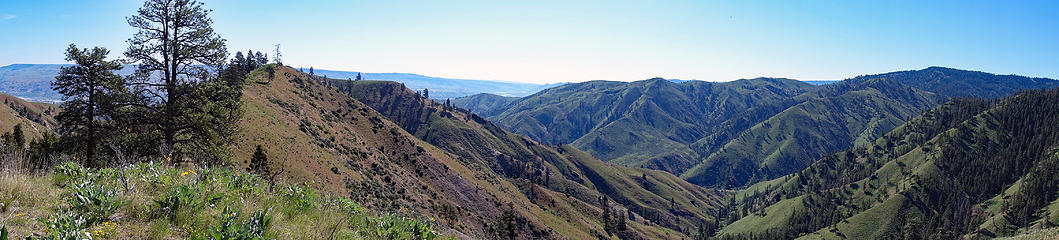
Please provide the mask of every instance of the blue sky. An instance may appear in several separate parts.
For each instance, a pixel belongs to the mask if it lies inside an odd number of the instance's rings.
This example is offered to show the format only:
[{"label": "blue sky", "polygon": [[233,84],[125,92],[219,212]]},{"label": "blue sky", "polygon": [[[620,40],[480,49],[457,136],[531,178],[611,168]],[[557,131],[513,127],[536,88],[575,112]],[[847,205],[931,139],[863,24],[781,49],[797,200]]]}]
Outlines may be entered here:
[{"label": "blue sky", "polygon": [[[274,44],[281,44],[286,64],[324,69],[375,72],[409,72],[435,76],[525,82],[574,82],[598,79],[630,81],[655,77],[720,81],[757,77],[786,77],[806,80],[839,79],[865,74],[943,66],[999,73],[1059,78],[1059,3],[1052,1],[568,1],[204,1],[219,33],[228,40],[229,51],[271,50]],[[68,43],[111,48],[113,57],[120,57],[133,30],[125,22],[125,17],[134,13],[143,1],[121,0],[79,1],[22,1],[0,0],[0,66],[15,63],[63,63],[63,50]]]}]

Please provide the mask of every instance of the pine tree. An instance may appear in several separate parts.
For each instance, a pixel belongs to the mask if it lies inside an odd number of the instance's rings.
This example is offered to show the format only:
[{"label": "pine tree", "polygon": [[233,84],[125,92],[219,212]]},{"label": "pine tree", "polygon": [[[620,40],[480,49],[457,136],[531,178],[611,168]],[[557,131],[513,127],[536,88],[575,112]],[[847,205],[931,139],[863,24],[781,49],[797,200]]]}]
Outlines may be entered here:
[{"label": "pine tree", "polygon": [[240,67],[240,68],[246,64],[246,60],[242,52],[237,52],[235,55],[235,56],[231,61],[229,65],[232,66]]},{"label": "pine tree", "polygon": [[360,72],[359,71],[355,79],[356,81],[360,81],[363,80]]},{"label": "pine tree", "polygon": [[267,156],[265,151],[261,145],[257,145],[255,150],[250,161],[247,171],[258,175],[263,177],[271,175],[271,172],[268,163]]},{"label": "pine tree", "polygon": [[257,64],[257,57],[256,59],[255,54],[252,50],[248,50],[247,53],[246,60],[243,65],[241,65],[242,70],[245,71],[251,71]]},{"label": "pine tree", "polygon": [[267,70],[269,82],[274,79],[275,75],[275,67],[270,66],[270,67],[267,68]]},{"label": "pine tree", "polygon": [[130,124],[145,126],[147,131],[136,132],[157,132],[157,135],[144,133],[144,141],[157,141],[173,149],[177,160],[182,159],[180,155],[192,152],[211,153],[202,155],[214,158],[200,160],[210,163],[227,156],[227,139],[236,132],[235,123],[240,117],[241,81],[221,81],[210,67],[220,68],[225,62],[227,51],[224,40],[212,28],[213,21],[208,17],[210,10],[204,9],[202,3],[191,0],[149,0],[134,15],[128,18],[128,23],[139,31],[128,40],[129,46],[125,53],[131,64],[137,64],[137,70],[128,83],[136,89],[138,100],[129,104],[136,112],[128,114]]},{"label": "pine tree", "polygon": [[256,53],[255,57],[256,61],[255,62],[254,68],[260,67],[262,65],[267,64],[267,55],[260,51]]},{"label": "pine tree", "polygon": [[423,92],[423,97],[429,99],[429,91],[428,89],[424,89]]},{"label": "pine tree", "polygon": [[24,148],[25,144],[25,138],[24,133],[22,129],[22,125],[20,124],[16,124],[13,128],[11,135],[10,134],[11,139],[9,139],[11,144],[9,144],[17,149],[21,149]]},{"label": "pine tree", "polygon": [[34,170],[42,170],[54,165],[57,158],[52,155],[59,152],[63,149],[60,145],[60,138],[56,135],[49,132],[43,132],[41,138],[32,140],[29,145],[30,167]]},{"label": "pine tree", "polygon": [[309,74],[310,76],[314,76],[314,68],[312,67],[310,67]]},{"label": "pine tree", "polygon": [[62,67],[52,83],[53,89],[64,95],[63,110],[57,117],[63,137],[84,154],[87,164],[92,167],[100,167],[106,165],[97,160],[97,149],[102,141],[110,135],[107,129],[111,126],[115,104],[125,93],[125,86],[122,78],[113,72],[123,68],[121,64],[115,60],[107,61],[105,58],[109,52],[106,48],[81,49],[72,44],[67,48],[66,61],[73,61],[76,65]]},{"label": "pine tree", "polygon": [[3,143],[3,147],[5,147],[4,149],[0,149],[0,153],[1,153],[8,148],[13,148],[13,137],[11,133],[9,132],[5,132],[2,134],[0,134],[0,143]]}]

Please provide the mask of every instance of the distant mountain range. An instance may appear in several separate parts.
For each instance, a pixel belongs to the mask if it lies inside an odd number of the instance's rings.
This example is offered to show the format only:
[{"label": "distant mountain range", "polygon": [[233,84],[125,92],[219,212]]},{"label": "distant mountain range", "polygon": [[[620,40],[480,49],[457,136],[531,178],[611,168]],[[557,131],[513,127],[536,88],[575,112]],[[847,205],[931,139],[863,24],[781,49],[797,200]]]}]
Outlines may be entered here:
[{"label": "distant mountain range", "polygon": [[[59,103],[62,99],[62,95],[52,89],[50,84],[58,73],[60,68],[66,64],[14,64],[0,67],[0,92],[4,93],[30,101],[38,102]],[[123,75],[132,74],[132,68],[126,68],[118,73]]]},{"label": "distant mountain range", "polygon": [[1009,95],[1021,90],[1058,87],[1059,80],[995,74],[931,66],[925,69],[863,76],[823,85],[815,85],[788,79],[762,78],[723,82],[690,81],[681,83],[656,79],[633,82],[594,81],[569,84],[545,90],[523,98],[508,98],[480,94],[454,100],[455,105],[474,111],[508,129],[540,141],[552,143],[569,143],[604,160],[628,166],[644,167],[669,171],[695,183],[711,187],[740,187],[792,173],[807,166],[823,155],[868,143],[912,117],[953,97],[972,96],[991,98]]},{"label": "distant mountain range", "polygon": [[[403,83],[409,88],[418,91],[429,89],[431,99],[453,99],[481,93],[485,93],[508,97],[524,97],[545,89],[560,86],[568,83],[554,83],[546,84],[524,83],[489,80],[459,79],[428,76],[410,73],[363,73],[352,71],[342,71],[318,69],[314,69],[314,74],[336,79],[353,79],[360,73],[363,79],[393,81]],[[0,92],[35,102],[41,102],[56,103],[62,101],[62,96],[50,88],[50,83],[61,67],[67,64],[11,64],[0,68]],[[804,81],[814,85],[832,83],[837,81]],[[127,75],[132,73],[132,68],[126,68],[117,73]],[[678,83],[700,80],[689,80],[669,79],[673,82]],[[299,68],[306,73],[309,69]]]},{"label": "distant mountain range", "polygon": [[834,80],[800,80],[803,82],[813,85],[822,85],[834,83],[838,82],[840,81]]},{"label": "distant mountain range", "polygon": [[[456,98],[481,93],[488,93],[502,96],[523,97],[547,88],[561,85],[564,83],[542,84],[481,80],[443,78],[407,73],[362,73],[362,79],[393,81],[403,83],[409,88],[419,91],[429,88],[430,98],[436,99]],[[0,67],[0,92],[36,102],[61,102],[62,96],[51,89],[50,83],[64,64],[13,64]],[[314,74],[337,79],[354,79],[359,72],[314,69]],[[127,67],[118,73],[125,75],[132,73],[132,69]],[[303,69],[306,73],[309,69]]]},{"label": "distant mountain range", "polygon": [[[411,89],[418,91],[429,89],[430,99],[439,99],[456,98],[481,93],[488,93],[503,96],[520,97],[529,95],[541,90],[565,84],[563,83],[541,84],[483,80],[441,78],[409,73],[362,73],[362,78],[366,80],[379,80],[399,82]],[[314,74],[336,79],[355,79],[359,72],[314,69]]]}]

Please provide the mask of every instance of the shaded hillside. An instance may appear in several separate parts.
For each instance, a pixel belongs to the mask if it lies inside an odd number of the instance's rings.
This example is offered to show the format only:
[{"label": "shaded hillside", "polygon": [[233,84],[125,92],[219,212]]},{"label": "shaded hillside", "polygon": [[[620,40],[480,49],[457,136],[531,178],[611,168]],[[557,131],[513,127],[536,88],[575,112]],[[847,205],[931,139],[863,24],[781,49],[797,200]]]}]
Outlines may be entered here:
[{"label": "shaded hillside", "polygon": [[[357,83],[387,83],[391,91],[404,91],[406,95],[395,95],[388,101],[407,112],[407,119],[423,116],[436,120],[414,131],[406,131],[403,127],[412,121],[385,115],[349,96],[349,90],[319,77],[312,77],[287,67],[276,67],[275,79],[268,80],[266,70],[270,65],[253,72],[244,93],[245,114],[241,125],[243,129],[235,144],[236,156],[250,156],[256,144],[265,144],[270,159],[282,159],[286,161],[272,163],[274,169],[287,169],[282,177],[289,181],[316,181],[319,187],[333,193],[346,194],[369,209],[433,218],[458,235],[475,238],[488,238],[510,234],[524,238],[565,238],[582,239],[608,235],[606,226],[615,227],[621,221],[627,230],[620,233],[633,238],[679,238],[691,231],[702,222],[712,220],[708,211],[716,210],[722,194],[704,189],[661,171],[613,170],[614,165],[606,164],[572,148],[556,148],[537,144],[512,134],[489,138],[479,133],[485,128],[467,115],[453,111],[444,118],[441,111],[420,115],[415,112],[441,109],[441,105],[416,97],[414,93],[393,82],[362,81]],[[618,214],[626,215],[625,199],[648,202],[641,205],[652,207],[628,211],[632,220],[619,221]],[[607,186],[631,197],[608,197],[600,201],[599,186]],[[631,187],[639,185],[635,178],[643,177],[665,196]],[[549,160],[570,162],[534,169],[535,164]],[[663,196],[674,199],[674,207],[656,206],[658,202],[668,202]],[[595,184],[593,175],[607,178],[603,185]],[[428,129],[434,132],[425,141],[418,138]],[[418,108],[404,101],[421,102]],[[449,139],[453,141],[431,141],[431,139]],[[566,176],[577,176],[576,180],[568,180]],[[468,143],[472,139],[483,142]],[[456,147],[468,148],[460,152]],[[617,237],[620,232],[611,230]]]},{"label": "shaded hillside", "polygon": [[791,80],[754,79],[722,83],[691,82],[679,84],[662,81],[643,81],[628,83],[594,81],[557,87],[508,103],[483,103],[489,99],[477,96],[454,101],[461,106],[470,107],[508,129],[540,141],[570,143],[603,160],[629,166],[647,167],[671,172],[700,185],[715,187],[738,187],[790,173],[806,166],[821,156],[846,148],[866,144],[912,117],[952,96],[1002,96],[1021,89],[1042,88],[1057,85],[1059,80],[994,75],[985,73],[933,67],[928,69],[859,77],[836,83],[814,86]]},{"label": "shaded hillside", "polygon": [[[721,193],[696,186],[665,172],[623,167],[603,162],[567,145],[562,146],[544,145],[504,130],[484,119],[467,111],[425,99],[395,82],[339,81],[335,85],[384,114],[418,137],[446,151],[468,166],[480,167],[482,171],[491,171],[519,184],[519,189],[541,208],[561,212],[562,218],[604,222],[602,232],[613,232],[621,238],[674,238],[691,235],[702,227],[713,225],[713,216],[718,214]],[[618,213],[629,220],[629,232],[607,230],[608,217],[613,222]],[[576,206],[607,209],[618,212],[606,214]],[[555,227],[570,223],[555,222],[548,225]],[[552,192],[543,197],[540,192]]]},{"label": "shaded hillside", "polygon": [[909,121],[868,145],[827,156],[806,169],[782,178],[756,184],[736,195],[729,223],[718,235],[724,237],[804,238],[847,239],[909,238],[953,239],[958,237],[985,238],[1013,235],[1026,230],[1053,226],[1059,222],[1059,187],[1054,184],[1059,164],[1059,89],[1043,91],[1031,91],[1000,100],[959,99],[945,104]]},{"label": "shaded hillside", "polygon": [[6,132],[11,131],[14,126],[21,124],[24,132],[29,139],[38,138],[45,132],[52,131],[57,127],[57,123],[55,119],[56,114],[60,111],[59,107],[53,104],[37,103],[29,102],[0,92],[0,101],[3,101],[0,105],[0,132]]},{"label": "shaded hillside", "polygon": [[735,135],[712,135],[693,144],[692,148],[704,157],[703,162],[683,173],[683,177],[694,183],[710,186],[734,187],[774,178],[802,169],[824,154],[839,151],[850,146],[866,144],[926,109],[944,101],[943,97],[884,79],[852,80],[829,85],[824,88],[795,98],[797,103],[751,126],[737,124],[732,127],[747,127],[743,130],[727,131],[723,130],[718,132],[740,132]]},{"label": "shaded hillside", "polygon": [[[518,195],[505,192],[500,188],[515,189],[511,184],[487,184],[476,178],[487,174],[472,171],[439,150],[415,138],[369,107],[314,80],[309,76],[287,67],[277,67],[275,79],[267,80],[266,66],[251,73],[252,82],[245,87],[243,99],[246,112],[240,124],[243,129],[233,147],[237,156],[249,157],[258,143],[266,146],[268,158],[281,160],[272,163],[272,169],[285,169],[282,178],[289,182],[315,181],[318,188],[332,193],[345,194],[368,209],[379,211],[398,212],[423,218],[433,217],[454,231],[474,237],[485,237],[487,225],[502,216],[506,210],[523,214],[528,210],[517,205],[510,209],[506,203],[528,201]],[[534,229],[541,235],[542,223],[530,222],[518,233],[532,236]]]},{"label": "shaded hillside", "polygon": [[497,115],[488,117],[506,128],[540,141],[551,143],[569,143],[592,154],[598,158],[628,166],[644,166],[651,162],[667,162],[659,169],[679,173],[694,165],[699,157],[687,146],[705,135],[707,126],[715,125],[748,108],[792,97],[808,90],[812,86],[794,80],[778,79],[758,79],[719,83],[696,81],[676,83],[662,79],[628,82],[594,81],[567,85],[546,90],[509,104],[508,109]]},{"label": "shaded hillside", "polygon": [[483,116],[494,116],[499,114],[508,108],[510,104],[517,102],[520,99],[516,97],[507,97],[493,94],[483,93],[472,95],[449,100],[451,104]]}]

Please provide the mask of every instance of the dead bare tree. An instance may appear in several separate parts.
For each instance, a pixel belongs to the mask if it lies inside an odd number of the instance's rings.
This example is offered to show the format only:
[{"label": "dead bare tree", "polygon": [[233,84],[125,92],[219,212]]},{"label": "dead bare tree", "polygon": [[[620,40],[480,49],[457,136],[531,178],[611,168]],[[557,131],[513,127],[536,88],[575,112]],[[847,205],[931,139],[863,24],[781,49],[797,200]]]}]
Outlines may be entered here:
[{"label": "dead bare tree", "polygon": [[119,177],[124,187],[125,191],[129,191],[131,189],[129,185],[128,176],[126,170],[131,164],[131,162],[124,152],[122,148],[114,141],[110,141],[109,145],[113,152],[118,164],[119,173]]}]

